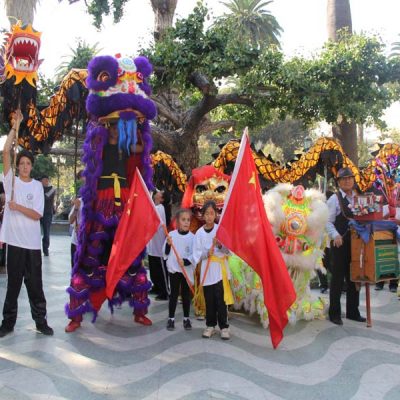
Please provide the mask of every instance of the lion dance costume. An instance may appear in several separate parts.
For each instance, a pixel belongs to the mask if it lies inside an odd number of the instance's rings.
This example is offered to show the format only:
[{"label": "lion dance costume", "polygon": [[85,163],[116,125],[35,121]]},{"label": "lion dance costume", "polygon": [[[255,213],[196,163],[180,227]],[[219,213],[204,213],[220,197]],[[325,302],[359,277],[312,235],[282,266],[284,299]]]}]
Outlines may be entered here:
[{"label": "lion dance costume", "polygon": [[[129,185],[138,166],[148,188],[152,189],[152,171],[150,157],[152,142],[149,121],[156,116],[156,107],[149,97],[151,90],[146,80],[152,71],[152,67],[146,57],[129,58],[100,56],[93,58],[88,67],[88,77],[86,83],[89,90],[86,106],[90,121],[87,127],[83,160],[85,164],[84,174],[86,181],[80,192],[83,200],[82,222],[79,229],[77,249],[70,286],[67,290],[70,295],[70,302],[66,307],[66,315],[72,320],[66,328],[67,333],[79,328],[83,313],[91,312],[95,321],[98,312],[105,299],[105,275],[114,235],[129,194]],[[152,322],[145,317],[149,304],[147,293],[151,285],[147,278],[142,262],[146,249],[133,262],[119,282],[109,305],[112,312],[114,305],[127,301],[133,309],[135,321],[149,326]],[[110,140],[111,133],[117,131],[117,142]]]},{"label": "lion dance costume", "polygon": [[[296,291],[297,297],[290,310],[289,321],[293,323],[300,319],[310,320],[316,318],[324,318],[328,306],[322,298],[313,298],[310,289],[310,281],[314,276],[317,269],[323,270],[322,259],[325,246],[325,227],[328,217],[328,211],[323,194],[315,189],[305,189],[301,186],[294,186],[290,184],[279,184],[264,195],[264,202],[267,214]],[[230,264],[232,275],[232,283],[236,309],[243,308],[250,313],[258,312],[264,327],[268,327],[268,314],[264,304],[261,282],[257,274],[248,266],[236,257],[232,257]]]}]

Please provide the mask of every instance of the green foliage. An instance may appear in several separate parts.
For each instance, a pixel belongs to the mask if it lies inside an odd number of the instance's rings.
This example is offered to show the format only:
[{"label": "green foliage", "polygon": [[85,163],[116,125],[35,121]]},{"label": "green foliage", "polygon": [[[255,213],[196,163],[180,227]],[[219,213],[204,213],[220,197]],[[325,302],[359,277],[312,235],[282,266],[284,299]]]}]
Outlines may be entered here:
[{"label": "green foliage", "polygon": [[113,1],[105,0],[91,0],[90,2],[86,2],[87,6],[88,13],[93,16],[94,21],[93,23],[96,28],[100,30],[102,22],[104,16],[108,16],[112,10],[113,18],[114,22],[117,23],[120,21],[123,15],[123,11],[125,4],[129,0],[111,0]]},{"label": "green foliage", "polygon": [[194,91],[189,78],[193,72],[202,73],[212,81],[217,82],[225,77],[233,76],[237,74],[242,74],[257,62],[260,50],[248,43],[239,41],[234,33],[234,27],[230,24],[216,23],[205,31],[205,20],[209,14],[207,8],[200,3],[186,19],[177,20],[175,27],[167,31],[163,39],[156,43],[153,47],[141,52],[149,57],[154,65],[162,67],[162,73],[157,74],[152,83],[155,90],[167,87],[175,87],[183,91]]},{"label": "green foliage", "polygon": [[249,41],[253,46],[262,48],[272,44],[280,47],[278,38],[283,30],[274,16],[264,8],[274,1],[252,0],[230,0],[226,2],[221,2],[229,9],[230,13],[226,14],[220,19],[218,23],[225,24],[229,24],[236,28],[234,32],[236,33],[238,41]]},{"label": "green foliage", "polygon": [[43,74],[39,73],[39,78],[37,88],[38,89],[37,94],[37,105],[40,106],[46,106],[49,104],[50,98],[54,93],[57,86],[56,82],[53,80],[45,77]]},{"label": "green foliage", "polygon": [[84,39],[77,39],[77,44],[76,48],[70,48],[71,54],[67,56],[63,56],[66,60],[59,65],[56,69],[56,78],[59,82],[72,68],[86,69],[89,62],[100,50],[97,43],[93,45],[88,44]]},{"label": "green foliage", "polygon": [[32,171],[32,177],[36,179],[40,179],[43,175],[46,175],[50,177],[53,177],[57,175],[57,169],[56,165],[52,161],[51,157],[40,154],[36,156],[34,165]]}]

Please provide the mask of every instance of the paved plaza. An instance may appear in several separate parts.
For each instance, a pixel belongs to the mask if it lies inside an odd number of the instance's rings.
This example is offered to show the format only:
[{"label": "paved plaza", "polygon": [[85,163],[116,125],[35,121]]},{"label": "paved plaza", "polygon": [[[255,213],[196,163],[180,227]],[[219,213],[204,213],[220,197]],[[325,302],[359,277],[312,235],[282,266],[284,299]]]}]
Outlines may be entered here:
[{"label": "paved plaza", "polygon": [[[152,301],[149,314],[154,324],[149,328],[133,323],[130,308],[126,305],[111,315],[105,304],[95,324],[87,317],[81,329],[73,334],[63,333],[67,320],[64,314],[64,305],[68,299],[65,289],[68,284],[70,271],[69,254],[69,236],[51,236],[50,257],[44,258],[43,269],[45,292],[48,304],[48,321],[55,331],[54,337],[46,337],[36,332],[31,317],[25,288],[21,291],[17,324],[14,333],[0,340],[0,399],[32,399],[39,400],[80,399],[84,400],[107,399],[185,400],[204,399],[294,399],[298,400],[351,399],[363,400],[372,399],[400,400],[400,300],[386,288],[380,292],[372,291],[373,328],[368,328],[363,324],[345,320],[343,328],[326,321],[301,322],[286,329],[285,337],[278,350],[272,350],[268,332],[262,328],[256,319],[235,313],[230,316],[232,340],[224,343],[218,335],[209,340],[200,338],[205,322],[193,320],[194,329],[190,332],[184,331],[181,323],[182,311],[179,304],[175,332],[166,331],[167,303]],[[0,276],[0,305],[2,309],[6,285],[6,275]],[[365,314],[364,304],[360,309]]]}]

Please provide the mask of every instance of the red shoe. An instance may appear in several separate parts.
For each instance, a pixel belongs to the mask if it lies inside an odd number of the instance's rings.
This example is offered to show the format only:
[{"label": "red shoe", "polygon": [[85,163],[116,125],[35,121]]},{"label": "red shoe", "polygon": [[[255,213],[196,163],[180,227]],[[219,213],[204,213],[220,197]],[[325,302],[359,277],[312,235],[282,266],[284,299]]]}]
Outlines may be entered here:
[{"label": "red shoe", "polygon": [[134,320],[135,322],[146,326],[150,326],[152,325],[152,321],[150,319],[143,315],[135,315]]},{"label": "red shoe", "polygon": [[65,328],[65,332],[67,333],[71,333],[75,331],[77,329],[81,327],[81,323],[77,321],[71,320],[67,326]]}]

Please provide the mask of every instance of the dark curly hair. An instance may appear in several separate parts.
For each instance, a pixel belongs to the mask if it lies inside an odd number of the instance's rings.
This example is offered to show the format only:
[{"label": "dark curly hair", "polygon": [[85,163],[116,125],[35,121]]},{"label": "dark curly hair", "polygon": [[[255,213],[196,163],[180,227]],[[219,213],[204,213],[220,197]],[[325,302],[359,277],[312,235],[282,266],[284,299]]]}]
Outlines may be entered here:
[{"label": "dark curly hair", "polygon": [[24,157],[28,158],[31,162],[32,166],[34,165],[34,158],[33,154],[29,151],[25,149],[22,149],[17,155],[16,159],[16,163],[17,167],[19,166],[21,158]]}]

